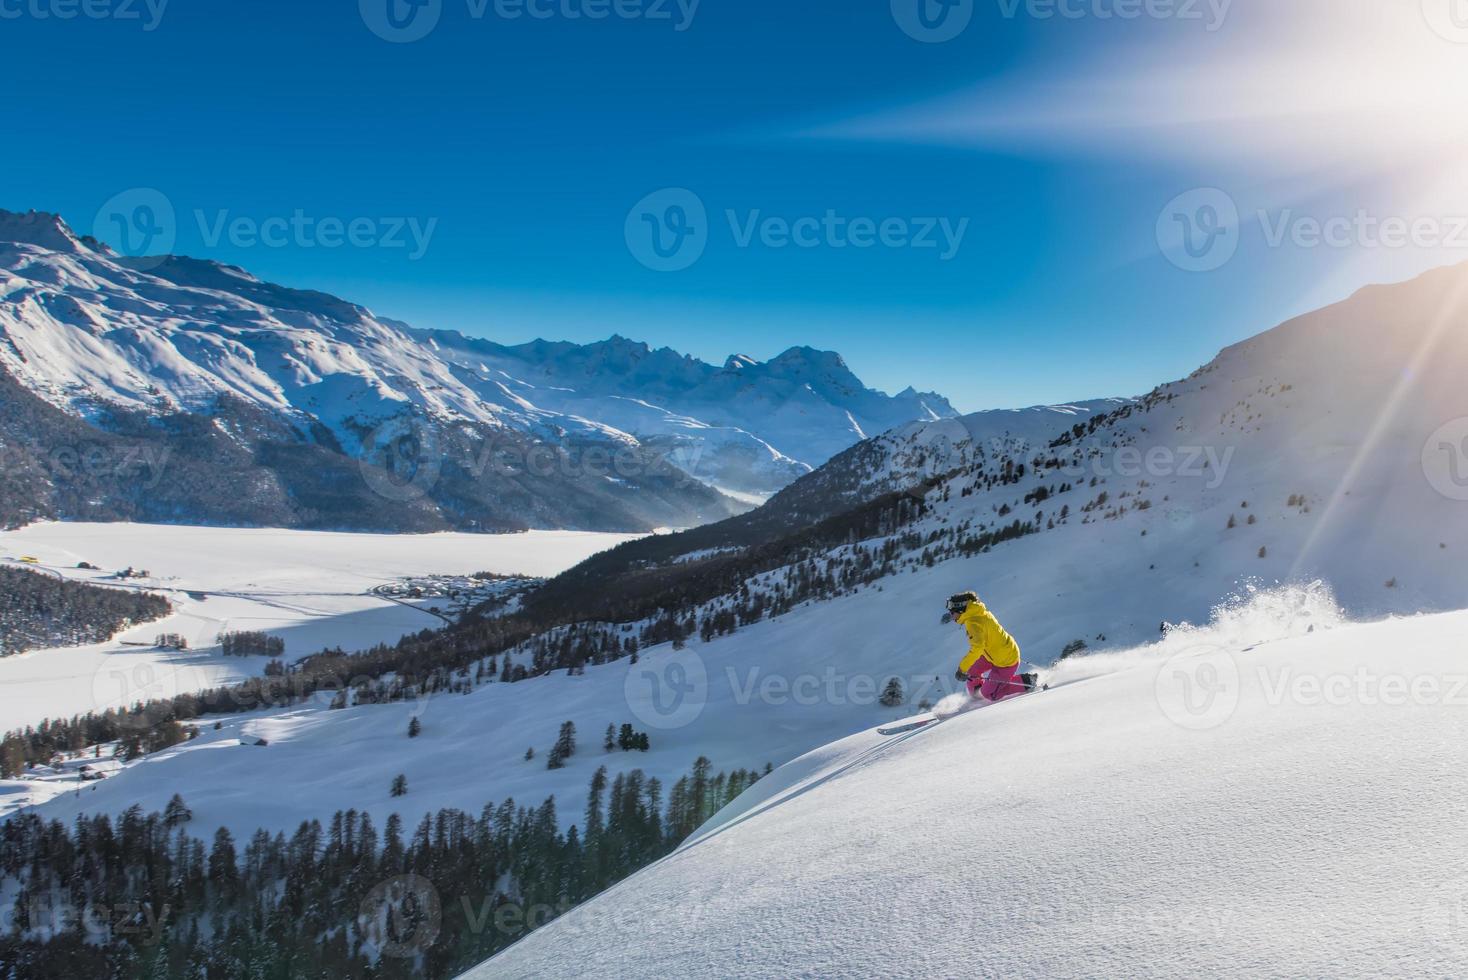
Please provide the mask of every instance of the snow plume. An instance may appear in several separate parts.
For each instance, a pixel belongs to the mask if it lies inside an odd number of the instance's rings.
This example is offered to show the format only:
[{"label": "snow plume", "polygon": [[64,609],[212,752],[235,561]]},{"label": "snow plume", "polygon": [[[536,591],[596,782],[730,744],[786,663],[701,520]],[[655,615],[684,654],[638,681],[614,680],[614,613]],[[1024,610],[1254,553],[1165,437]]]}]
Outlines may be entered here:
[{"label": "snow plume", "polygon": [[965,690],[948,695],[938,701],[932,710],[933,714],[940,718],[945,718],[955,714],[971,703],[972,699]]},{"label": "snow plume", "polygon": [[1346,619],[1328,583],[1318,580],[1311,583],[1265,587],[1251,582],[1213,608],[1207,625],[1169,624],[1163,638],[1158,642],[1125,649],[1073,656],[1042,672],[1041,680],[1053,687],[1151,664],[1159,664],[1190,649],[1211,648],[1237,653],[1264,644],[1342,625]]}]

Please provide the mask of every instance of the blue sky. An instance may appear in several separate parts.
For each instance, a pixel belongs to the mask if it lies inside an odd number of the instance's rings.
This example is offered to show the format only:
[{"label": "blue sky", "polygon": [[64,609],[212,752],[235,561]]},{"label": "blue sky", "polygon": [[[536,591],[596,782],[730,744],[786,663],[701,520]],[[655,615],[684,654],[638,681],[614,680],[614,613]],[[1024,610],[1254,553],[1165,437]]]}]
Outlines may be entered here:
[{"label": "blue sky", "polygon": [[[108,214],[135,213],[139,187],[159,190],[171,214],[172,251],[236,263],[264,278],[335,292],[388,316],[515,343],[539,336],[588,342],[617,332],[715,361],[737,351],[767,358],[796,343],[839,350],[867,384],[893,391],[910,384],[941,391],[966,410],[1138,392],[1190,372],[1224,346],[1372,282],[1468,257],[1453,231],[1460,139],[1454,74],[1468,47],[1417,0],[1158,0],[1163,16],[1120,17],[1134,0],[958,0],[944,22],[932,5],[924,28],[909,0],[491,0],[432,0],[418,13],[392,0],[407,32],[433,26],[422,39],[392,42],[385,0],[252,0],[90,0],[103,15],[60,19],[68,0],[0,0],[8,79],[25,81],[7,102],[0,207],[50,210],[122,247]],[[663,272],[640,234],[675,231],[668,188],[685,189],[701,211],[696,247]],[[1437,222],[1406,245],[1374,241],[1371,221]],[[331,247],[330,221],[357,222],[357,241]],[[1324,246],[1311,236],[1312,217],[1338,232]]]}]

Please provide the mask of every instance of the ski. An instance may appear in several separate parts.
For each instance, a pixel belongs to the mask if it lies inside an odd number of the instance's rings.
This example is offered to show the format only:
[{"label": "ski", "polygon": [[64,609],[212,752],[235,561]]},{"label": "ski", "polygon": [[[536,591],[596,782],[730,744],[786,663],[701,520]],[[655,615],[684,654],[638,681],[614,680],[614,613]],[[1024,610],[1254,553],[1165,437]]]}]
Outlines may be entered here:
[{"label": "ski", "polygon": [[877,729],[879,735],[888,736],[903,734],[923,728],[937,723],[940,719],[934,717],[890,727]]},{"label": "ski", "polygon": [[885,727],[878,727],[877,734],[884,736],[894,736],[908,733],[935,725],[944,720],[979,709],[1020,699],[1048,690],[1048,685],[1040,683],[1036,674],[1022,674],[1026,690],[996,702],[990,702],[976,698],[956,710],[944,715],[936,715]]}]

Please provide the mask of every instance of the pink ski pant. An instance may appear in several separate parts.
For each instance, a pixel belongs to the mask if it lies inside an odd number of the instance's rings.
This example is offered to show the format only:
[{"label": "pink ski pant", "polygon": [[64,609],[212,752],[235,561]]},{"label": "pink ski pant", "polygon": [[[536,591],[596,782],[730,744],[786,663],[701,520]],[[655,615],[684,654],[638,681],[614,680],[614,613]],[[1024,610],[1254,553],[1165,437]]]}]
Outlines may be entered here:
[{"label": "pink ski pant", "polygon": [[981,656],[971,667],[968,673],[967,689],[971,697],[980,697],[989,701],[995,701],[1022,693],[1026,690],[1024,683],[1018,676],[1019,664],[1006,667],[996,667],[987,658]]}]

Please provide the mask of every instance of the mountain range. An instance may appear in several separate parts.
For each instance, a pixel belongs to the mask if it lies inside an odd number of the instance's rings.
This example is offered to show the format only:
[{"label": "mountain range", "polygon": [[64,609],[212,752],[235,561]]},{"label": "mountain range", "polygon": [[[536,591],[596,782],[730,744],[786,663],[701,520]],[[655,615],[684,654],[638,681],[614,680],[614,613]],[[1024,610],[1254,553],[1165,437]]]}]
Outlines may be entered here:
[{"label": "mountain range", "polygon": [[0,445],[12,459],[0,491],[0,516],[11,523],[49,517],[401,530],[506,530],[529,526],[621,530],[700,524],[748,509],[853,444],[908,421],[948,418],[958,413],[939,395],[909,389],[893,397],[865,387],[837,354],[796,346],[768,362],[737,354],[720,366],[618,337],[586,345],[540,341],[512,347],[450,331],[416,329],[330,295],[262,282],[240,268],[186,257],[127,258],[72,230],[56,214],[0,212],[0,386],[6,391]]}]

